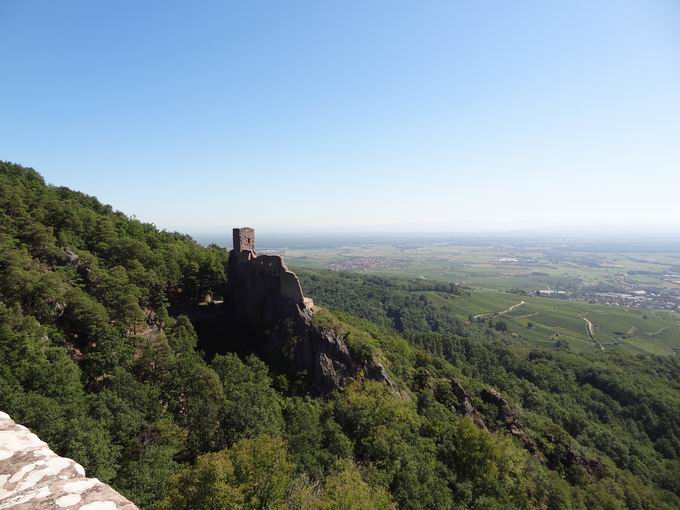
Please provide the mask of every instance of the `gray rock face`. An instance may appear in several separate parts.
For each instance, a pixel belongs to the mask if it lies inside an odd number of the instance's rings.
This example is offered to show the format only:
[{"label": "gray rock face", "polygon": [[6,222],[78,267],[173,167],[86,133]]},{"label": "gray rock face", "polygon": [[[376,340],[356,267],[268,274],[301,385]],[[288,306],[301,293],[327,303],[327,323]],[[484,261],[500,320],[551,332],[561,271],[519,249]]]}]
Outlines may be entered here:
[{"label": "gray rock face", "polygon": [[342,386],[353,374],[352,360],[346,344],[336,335],[334,331],[321,329],[313,333],[310,340],[300,351],[310,351],[305,358],[311,355],[311,359],[303,361],[313,368],[312,377],[318,390],[323,393]]},{"label": "gray rock face", "polygon": [[344,339],[333,329],[318,327],[311,324],[305,315],[301,315],[296,333],[280,338],[273,336],[274,345],[290,345],[290,337],[296,340],[290,352],[289,362],[296,371],[308,373],[309,381],[315,393],[325,394],[342,387],[362,372],[366,378],[382,382],[388,386],[395,394],[402,395],[398,388],[391,379],[382,364],[372,357],[365,361],[360,361],[353,358]]},{"label": "gray rock face", "polygon": [[0,510],[12,509],[19,510],[53,509],[74,510],[137,510],[136,506],[113,489],[94,478],[86,478],[84,468],[71,459],[60,457],[50,450],[47,444],[41,440],[27,428],[15,423],[6,413],[0,411]]},{"label": "gray rock face", "polygon": [[527,434],[517,414],[506,399],[498,391],[493,388],[486,388],[482,390],[480,397],[486,402],[492,404],[497,407],[498,412],[497,419],[508,432],[522,442],[528,451],[538,457],[542,457],[537,445]]},{"label": "gray rock face", "polygon": [[488,430],[481,415],[474,406],[471,401],[462,385],[458,381],[453,381],[453,390],[458,402],[455,407],[458,412],[472,419],[475,424],[480,428],[484,430]]}]

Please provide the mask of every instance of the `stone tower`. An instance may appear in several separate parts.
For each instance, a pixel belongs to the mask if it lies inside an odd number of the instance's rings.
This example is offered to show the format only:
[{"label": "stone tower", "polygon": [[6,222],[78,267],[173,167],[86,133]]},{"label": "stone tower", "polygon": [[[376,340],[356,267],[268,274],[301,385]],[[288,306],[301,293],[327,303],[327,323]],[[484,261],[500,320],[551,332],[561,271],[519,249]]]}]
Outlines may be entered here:
[{"label": "stone tower", "polygon": [[233,250],[238,256],[243,251],[249,250],[247,251],[255,252],[255,236],[254,229],[250,227],[243,227],[239,228],[233,228]]}]

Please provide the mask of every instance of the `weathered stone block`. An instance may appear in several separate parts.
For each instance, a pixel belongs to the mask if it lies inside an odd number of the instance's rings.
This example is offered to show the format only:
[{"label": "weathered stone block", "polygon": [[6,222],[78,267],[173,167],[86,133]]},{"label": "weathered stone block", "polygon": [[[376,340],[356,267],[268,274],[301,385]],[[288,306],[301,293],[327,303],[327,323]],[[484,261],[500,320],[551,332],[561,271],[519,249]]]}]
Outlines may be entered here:
[{"label": "weathered stone block", "polygon": [[14,422],[6,413],[0,411],[0,509],[27,510],[41,509],[88,510],[137,510],[136,506],[110,487],[95,478],[86,478],[84,468],[73,460],[56,455],[49,447],[27,428]]}]

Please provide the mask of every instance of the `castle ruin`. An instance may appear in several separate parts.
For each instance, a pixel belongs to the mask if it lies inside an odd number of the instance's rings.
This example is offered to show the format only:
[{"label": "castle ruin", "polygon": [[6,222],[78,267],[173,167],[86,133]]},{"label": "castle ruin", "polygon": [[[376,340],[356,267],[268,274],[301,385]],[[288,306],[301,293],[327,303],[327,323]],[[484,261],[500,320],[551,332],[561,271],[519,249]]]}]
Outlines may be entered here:
[{"label": "castle ruin", "polygon": [[385,382],[391,388],[396,388],[381,363],[373,356],[368,359],[353,357],[342,333],[333,328],[325,327],[313,323],[313,300],[304,297],[300,283],[296,275],[288,269],[280,255],[258,255],[255,249],[255,232],[251,227],[233,228],[233,248],[230,252],[224,318],[230,335],[223,337],[222,349],[226,351],[231,341],[231,346],[250,352],[255,352],[264,359],[274,371],[286,373],[298,382],[305,381],[312,392],[318,394],[326,394],[344,385],[352,378],[362,372],[367,378]]},{"label": "castle ruin", "polygon": [[233,246],[229,258],[229,291],[231,308],[243,316],[271,316],[277,312],[295,307],[301,311],[311,312],[313,305],[312,300],[304,297],[300,283],[296,275],[288,269],[280,255],[257,255],[255,248],[255,230],[250,227],[233,228]]}]

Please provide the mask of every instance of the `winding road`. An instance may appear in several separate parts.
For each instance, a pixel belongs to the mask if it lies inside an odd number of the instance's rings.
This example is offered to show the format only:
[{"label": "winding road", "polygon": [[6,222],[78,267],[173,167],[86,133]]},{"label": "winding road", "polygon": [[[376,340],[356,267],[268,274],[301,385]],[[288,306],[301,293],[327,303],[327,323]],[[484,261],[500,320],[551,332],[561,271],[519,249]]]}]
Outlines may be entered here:
[{"label": "winding road", "polygon": [[511,306],[507,309],[499,312],[493,312],[480,314],[473,316],[473,319],[477,319],[487,317],[487,316],[494,317],[510,313],[520,306],[527,303],[523,300]]},{"label": "winding road", "polygon": [[595,339],[594,332],[594,325],[590,320],[585,317],[581,318],[586,322],[586,326],[587,332],[590,337],[601,349],[603,351],[605,350],[604,346],[598,341]]}]

